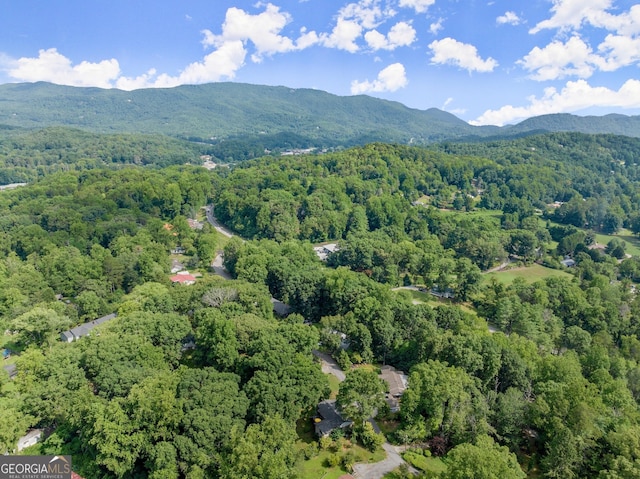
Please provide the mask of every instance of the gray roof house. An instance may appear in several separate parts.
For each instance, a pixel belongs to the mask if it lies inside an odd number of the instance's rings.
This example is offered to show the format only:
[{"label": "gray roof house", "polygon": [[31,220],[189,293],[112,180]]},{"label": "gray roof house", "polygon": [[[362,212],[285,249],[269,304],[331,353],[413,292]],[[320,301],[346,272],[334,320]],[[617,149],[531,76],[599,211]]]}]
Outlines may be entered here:
[{"label": "gray roof house", "polygon": [[349,427],[353,422],[345,420],[337,410],[335,400],[326,400],[319,403],[317,409],[318,414],[314,420],[315,434],[321,437],[327,436],[335,429]]},{"label": "gray roof house", "polygon": [[273,311],[277,316],[284,317],[288,316],[292,312],[292,308],[287,304],[283,302],[272,297],[271,302],[273,306]]},{"label": "gray roof house", "polygon": [[387,365],[381,367],[381,372],[380,377],[389,385],[389,391],[387,395],[386,400],[392,412],[398,412],[400,409],[400,400],[407,386],[407,376],[403,372],[396,370],[394,367]]},{"label": "gray roof house", "polygon": [[336,243],[329,243],[327,244],[315,246],[313,249],[320,260],[325,261],[328,257],[330,255],[338,251],[339,247]]},{"label": "gray roof house", "polygon": [[116,317],[117,315],[115,312],[110,314],[102,317],[80,325],[67,331],[62,332],[60,335],[61,340],[64,342],[72,342],[81,338],[85,336],[89,336],[91,331],[97,326],[106,322]]}]

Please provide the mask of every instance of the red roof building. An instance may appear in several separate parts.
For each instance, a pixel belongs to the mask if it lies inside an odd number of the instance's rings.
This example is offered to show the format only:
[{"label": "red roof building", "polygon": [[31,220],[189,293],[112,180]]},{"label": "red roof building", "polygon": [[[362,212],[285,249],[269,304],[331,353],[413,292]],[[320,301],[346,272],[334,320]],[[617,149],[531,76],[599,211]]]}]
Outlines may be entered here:
[{"label": "red roof building", "polygon": [[170,277],[170,279],[173,283],[179,283],[185,285],[190,285],[195,284],[196,281],[196,277],[192,275],[187,272],[182,272]]}]

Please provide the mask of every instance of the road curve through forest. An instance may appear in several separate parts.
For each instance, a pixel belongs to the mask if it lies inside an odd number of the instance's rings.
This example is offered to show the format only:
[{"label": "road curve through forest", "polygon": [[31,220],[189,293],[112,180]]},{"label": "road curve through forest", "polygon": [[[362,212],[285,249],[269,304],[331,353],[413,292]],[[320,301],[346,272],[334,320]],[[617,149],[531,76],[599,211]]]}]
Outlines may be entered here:
[{"label": "road curve through forest", "polygon": [[222,225],[217,219],[214,214],[214,204],[209,204],[204,207],[207,220],[218,232],[227,237],[231,238],[235,236],[233,232],[227,228]]}]

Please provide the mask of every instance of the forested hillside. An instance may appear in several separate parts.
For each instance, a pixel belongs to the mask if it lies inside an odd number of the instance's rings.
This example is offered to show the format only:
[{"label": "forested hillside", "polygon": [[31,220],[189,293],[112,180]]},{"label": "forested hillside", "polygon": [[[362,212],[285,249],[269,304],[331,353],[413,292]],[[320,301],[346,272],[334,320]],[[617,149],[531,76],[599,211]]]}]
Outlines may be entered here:
[{"label": "forested hillside", "polygon": [[162,135],[121,134],[95,134],[76,129],[57,127],[50,127],[39,130],[13,129],[0,130],[0,184],[34,181],[56,171],[77,170],[108,167],[117,168],[127,165],[149,165],[159,167],[188,163],[196,164],[201,162],[203,146]]},{"label": "forested hillside", "polygon": [[171,88],[128,91],[70,87],[42,83],[29,84],[0,84],[0,125],[40,128],[50,126],[69,126],[102,133],[152,133],[206,140],[285,133],[295,134],[314,141],[318,147],[349,144],[360,137],[360,142],[373,141],[389,141],[426,143],[470,134],[478,130],[452,115],[435,109],[423,111],[408,108],[400,104],[364,96],[340,97],[318,90],[298,89],[231,83],[219,83]]},{"label": "forested hillside", "polygon": [[174,88],[125,91],[110,89],[68,87],[40,82],[32,84],[0,84],[0,129],[21,127],[31,129],[64,126],[97,133],[111,133],[160,134],[213,144],[218,157],[235,161],[261,156],[265,150],[315,147],[319,149],[360,145],[378,141],[421,145],[454,140],[476,141],[489,137],[511,137],[535,133],[568,131],[624,135],[640,138],[640,118],[621,115],[580,117],[568,114],[546,115],[503,127],[487,126],[473,126],[447,112],[433,108],[426,110],[411,109],[401,104],[361,95],[341,97],[317,90],[232,83],[217,83],[202,85],[186,85]]},{"label": "forested hillside", "polygon": [[[27,453],[72,454],[75,468],[86,478],[302,478],[309,463],[338,476],[385,441],[364,420],[377,409],[388,440],[432,454],[422,477],[459,478],[471,463],[478,478],[563,477],[627,478],[640,476],[640,354],[640,306],[634,282],[640,280],[640,261],[631,231],[640,232],[638,170],[633,160],[640,151],[640,141],[621,137],[557,134],[484,145],[444,145],[437,150],[380,143],[319,155],[262,158],[211,171],[188,165],[155,169],[133,165],[121,170],[95,169],[54,173],[28,186],[0,193],[0,324],[18,374],[12,380],[0,375],[0,450],[13,450],[18,438],[31,428],[43,428],[46,438]],[[309,435],[318,402],[337,395],[338,405],[354,422],[350,431],[318,439]],[[410,377],[397,414],[389,411],[376,371],[383,364],[405,370]],[[118,315],[75,343],[60,342],[59,332],[112,311]],[[333,386],[311,353],[316,347],[334,356],[347,375],[343,383]],[[187,219],[205,219],[201,208],[212,202],[218,219],[244,238],[223,239],[209,224],[197,229]],[[175,260],[197,274],[192,285],[173,284],[169,278]],[[230,280],[214,274],[210,263],[221,248]],[[325,262],[318,258],[311,245],[330,242],[338,246]],[[272,297],[289,305],[294,313],[284,318],[273,314]],[[500,266],[514,270],[488,272]]]}]

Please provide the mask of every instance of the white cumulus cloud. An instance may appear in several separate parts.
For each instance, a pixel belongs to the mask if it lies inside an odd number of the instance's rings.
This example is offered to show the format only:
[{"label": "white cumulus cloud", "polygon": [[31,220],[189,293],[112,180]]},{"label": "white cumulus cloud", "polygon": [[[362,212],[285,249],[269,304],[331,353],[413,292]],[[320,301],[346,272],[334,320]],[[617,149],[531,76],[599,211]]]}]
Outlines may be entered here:
[{"label": "white cumulus cloud", "polygon": [[499,24],[504,24],[517,25],[521,23],[521,20],[515,12],[511,11],[507,11],[504,15],[498,16],[495,21]]},{"label": "white cumulus cloud", "polygon": [[377,27],[384,21],[394,16],[396,13],[392,8],[382,8],[380,5],[380,0],[360,0],[359,2],[348,4],[341,9],[338,14],[338,19],[353,20],[365,29],[372,29]]},{"label": "white cumulus cloud", "polygon": [[[227,42],[243,41],[241,42],[251,41],[256,50],[252,57],[253,62],[260,62],[263,56],[292,51],[297,49],[293,40],[281,34],[282,30],[291,20],[289,13],[279,11],[279,7],[269,3],[261,13],[253,15],[239,8],[232,7],[227,10],[221,35],[214,35],[209,30],[204,31],[205,37],[203,43],[206,46],[220,47]],[[307,47],[309,42],[304,42]]]},{"label": "white cumulus cloud", "polygon": [[640,62],[640,38],[622,35],[609,34],[605,39],[598,47],[598,51],[604,55],[604,61],[600,64],[600,68],[604,71],[614,71],[620,68]]},{"label": "white cumulus cloud", "polygon": [[412,8],[418,13],[422,13],[427,11],[429,7],[435,3],[435,0],[399,0],[399,7],[407,7]]},{"label": "white cumulus cloud", "polygon": [[352,20],[338,19],[337,23],[330,34],[321,34],[320,37],[323,45],[327,47],[341,49],[353,53],[357,52],[359,47],[356,41],[361,35],[363,30],[362,26]]},{"label": "white cumulus cloud", "polygon": [[440,40],[436,40],[428,45],[433,54],[431,61],[434,64],[448,64],[457,66],[468,71],[491,72],[498,66],[498,62],[492,58],[482,59],[479,55],[476,47],[470,44],[466,44],[449,37]]},{"label": "white cumulus cloud", "polygon": [[535,47],[518,63],[524,68],[532,73],[531,78],[540,81],[560,79],[569,76],[575,76],[586,79],[592,75],[596,65],[602,63],[600,57],[594,54],[590,46],[577,36],[573,36],[565,43],[558,40],[554,41],[543,48]]},{"label": "white cumulus cloud", "polygon": [[388,44],[387,40],[384,35],[372,29],[377,27],[386,20],[395,16],[396,12],[390,8],[382,8],[379,0],[362,0],[356,3],[350,3],[339,10],[334,28],[330,33],[320,33],[319,42],[326,47],[339,49],[354,53],[360,50],[357,40],[362,36],[364,31],[369,30],[375,33],[369,33],[369,38],[364,38],[373,49],[377,45]]},{"label": "white cumulus cloud", "polygon": [[157,72],[155,69],[151,69],[143,74],[136,77],[129,77],[121,76],[116,80],[115,87],[122,90],[127,90],[127,91],[139,89],[146,88],[153,86],[153,81],[157,74]]},{"label": "white cumulus cloud", "polygon": [[362,82],[355,80],[351,83],[351,92],[353,95],[371,92],[392,92],[404,87],[408,84],[405,68],[401,63],[394,63],[381,70],[375,80],[371,81],[366,80]]},{"label": "white cumulus cloud", "polygon": [[15,80],[30,82],[43,81],[73,86],[94,86],[104,88],[111,88],[115,79],[120,75],[120,69],[118,61],[114,59],[105,60],[95,63],[84,61],[76,65],[68,58],[58,52],[56,48],[51,48],[46,50],[40,50],[38,57],[24,57],[12,62],[12,66],[8,70],[8,75]]},{"label": "white cumulus cloud", "polygon": [[241,40],[227,41],[214,51],[205,56],[202,61],[194,62],[190,64],[177,76],[172,76],[165,74],[160,75],[153,83],[152,86],[157,87],[171,87],[183,84],[197,84],[220,81],[224,79],[233,79],[238,69],[243,66],[247,52]]},{"label": "white cumulus cloud", "polygon": [[386,50],[393,50],[399,47],[411,45],[416,39],[416,32],[411,23],[405,22],[399,22],[392,27],[386,36],[376,30],[372,30],[367,32],[364,37],[369,47],[375,50],[383,49]]},{"label": "white cumulus cloud", "polygon": [[589,85],[586,80],[568,81],[563,89],[559,91],[552,87],[546,88],[540,98],[534,96],[530,97],[528,105],[519,107],[507,105],[495,110],[488,110],[475,120],[469,123],[476,125],[502,125],[511,123],[534,116],[556,113],[576,112],[589,107],[624,108],[640,108],[640,80],[629,79],[617,90],[613,90],[606,87]]},{"label": "white cumulus cloud", "polygon": [[529,33],[535,34],[545,29],[578,30],[585,24],[627,35],[640,33],[640,5],[632,5],[628,12],[617,14],[610,13],[613,7],[613,0],[552,0],[551,17],[538,23]]}]

